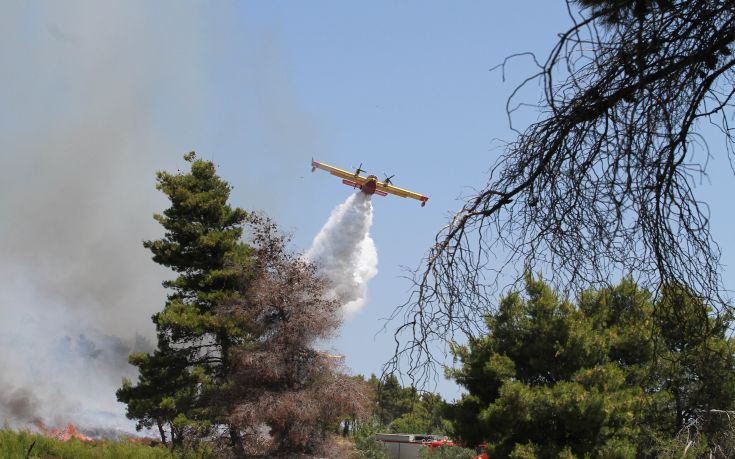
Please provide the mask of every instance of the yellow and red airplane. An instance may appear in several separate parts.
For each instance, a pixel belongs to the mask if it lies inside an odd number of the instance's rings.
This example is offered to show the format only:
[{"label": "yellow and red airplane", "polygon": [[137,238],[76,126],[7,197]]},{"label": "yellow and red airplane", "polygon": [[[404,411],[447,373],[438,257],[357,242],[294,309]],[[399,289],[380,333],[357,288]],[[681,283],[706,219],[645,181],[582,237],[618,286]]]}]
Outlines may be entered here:
[{"label": "yellow and red airplane", "polygon": [[374,194],[384,196],[391,194],[402,197],[415,199],[421,202],[422,208],[430,198],[426,196],[404,189],[392,185],[390,179],[393,177],[388,177],[382,182],[374,175],[362,176],[359,172],[366,172],[361,168],[362,164],[356,169],[354,173],[322,163],[312,160],[311,165],[313,173],[317,169],[321,169],[343,179],[342,182],[346,185],[361,189],[361,191],[369,195]]}]

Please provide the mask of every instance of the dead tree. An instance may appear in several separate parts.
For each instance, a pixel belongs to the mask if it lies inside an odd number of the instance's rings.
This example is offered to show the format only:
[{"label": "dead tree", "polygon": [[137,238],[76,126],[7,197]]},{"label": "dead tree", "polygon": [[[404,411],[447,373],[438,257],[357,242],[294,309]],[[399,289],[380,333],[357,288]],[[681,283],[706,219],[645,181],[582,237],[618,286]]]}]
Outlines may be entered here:
[{"label": "dead tree", "polygon": [[[431,376],[436,349],[458,334],[473,335],[505,286],[513,286],[525,270],[541,271],[546,279],[563,291],[602,286],[629,273],[643,286],[656,291],[661,285],[681,284],[716,308],[728,308],[720,272],[720,249],[710,234],[708,206],[697,197],[696,186],[707,177],[707,163],[714,154],[733,162],[732,100],[735,58],[731,46],[735,37],[735,2],[720,0],[568,0],[567,6],[573,25],[562,34],[544,61],[535,61],[539,71],[521,83],[508,100],[507,109],[512,128],[515,110],[524,105],[517,97],[531,83],[540,82],[544,94],[537,106],[540,116],[512,140],[492,168],[486,187],[472,196],[441,231],[414,278],[416,287],[409,301],[397,309],[393,318],[401,322],[396,334],[396,354],[389,367],[404,366],[415,379]],[[719,130],[725,143],[711,149],[702,133],[711,126]],[[517,54],[498,66],[504,74],[505,67]]]},{"label": "dead tree", "polygon": [[331,449],[329,436],[343,417],[361,418],[367,415],[370,403],[368,384],[347,375],[341,365],[341,357],[318,349],[318,343],[333,335],[341,322],[340,303],[328,296],[329,285],[319,277],[315,266],[287,249],[288,239],[267,219],[250,213],[249,222],[252,230],[253,262],[243,280],[242,301],[223,307],[219,312],[250,324],[250,338],[246,344],[233,350],[233,379],[229,392],[230,420],[243,435],[245,455],[255,457],[296,457],[301,454],[326,454]]}]

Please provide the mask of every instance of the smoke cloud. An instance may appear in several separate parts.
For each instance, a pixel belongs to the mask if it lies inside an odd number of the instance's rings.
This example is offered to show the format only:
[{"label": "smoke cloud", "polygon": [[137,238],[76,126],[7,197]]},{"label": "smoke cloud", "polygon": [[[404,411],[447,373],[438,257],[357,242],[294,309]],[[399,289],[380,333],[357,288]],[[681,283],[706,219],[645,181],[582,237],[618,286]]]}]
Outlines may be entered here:
[{"label": "smoke cloud", "polygon": [[[317,129],[306,114],[289,79],[288,61],[276,38],[257,30],[248,32],[249,41],[234,40],[246,28],[235,4],[212,9],[208,4],[134,1],[103,4],[92,0],[71,0],[63,2],[1,2],[0,16],[0,98],[5,109],[0,114],[0,422],[21,427],[40,417],[51,427],[73,422],[82,427],[132,428],[114,394],[124,376],[136,380],[137,370],[126,362],[130,351],[149,350],[155,337],[151,316],[162,309],[167,295],[160,282],[175,275],[154,263],[140,242],[161,237],[163,231],[151,216],[168,206],[165,197],[154,188],[155,170],[177,171],[184,153],[194,149],[206,159],[229,160],[218,172],[238,171],[230,181],[248,202],[233,196],[235,206],[272,208],[278,193],[253,193],[248,183],[262,189],[274,177],[261,171],[246,178],[234,162],[268,156],[269,166],[282,174],[282,166],[296,163],[281,156],[279,161],[269,160],[283,150],[293,157],[315,147]],[[254,152],[245,158],[242,151]]]},{"label": "smoke cloud", "polygon": [[0,117],[0,149],[4,163],[0,169],[0,383],[0,422],[21,428],[39,417],[51,426],[71,423],[131,429],[132,423],[124,417],[124,407],[114,399],[122,377],[135,378],[135,369],[127,364],[127,353],[147,346],[135,341],[137,334],[153,335],[149,316],[162,306],[165,295],[160,284],[167,272],[154,264],[140,242],[160,233],[150,216],[164,204],[153,186],[154,171],[162,165],[160,154],[170,149],[165,139],[150,134],[155,112],[148,100],[157,89],[148,78],[166,74],[166,58],[156,68],[154,56],[140,52],[158,37],[144,30],[125,33],[145,11],[138,4],[95,9],[92,4],[34,5],[24,2],[3,4],[0,19],[0,66],[7,70],[0,79],[0,96],[7,110]]},{"label": "smoke cloud", "polygon": [[[7,109],[0,116],[0,345],[0,423],[22,428],[39,417],[52,427],[68,423],[130,429],[134,424],[124,417],[124,408],[114,397],[123,377],[136,378],[135,368],[126,363],[129,352],[151,347],[140,335],[153,336],[152,314],[161,308],[166,297],[160,282],[171,275],[151,261],[140,241],[158,237],[161,231],[150,216],[166,204],[154,187],[154,173],[183,154],[166,136],[153,134],[157,110],[151,102],[159,89],[157,82],[173,79],[195,87],[196,71],[182,72],[178,58],[160,52],[167,34],[175,37],[180,47],[195,49],[198,38],[190,26],[196,17],[172,12],[177,19],[159,28],[145,28],[150,13],[142,3],[111,4],[98,7],[94,2],[39,5],[31,2],[7,2],[0,7],[0,63],[0,98]],[[178,100],[180,112],[196,111],[200,101],[187,95]]]},{"label": "smoke cloud", "polygon": [[377,274],[378,257],[375,245],[369,233],[373,217],[372,196],[359,192],[348,197],[346,201],[335,208],[325,224],[315,238],[311,247],[306,254],[306,258],[318,264],[321,272],[332,284],[332,294],[343,303],[343,311],[346,316],[351,316],[361,309],[367,300],[367,288],[369,280]]}]

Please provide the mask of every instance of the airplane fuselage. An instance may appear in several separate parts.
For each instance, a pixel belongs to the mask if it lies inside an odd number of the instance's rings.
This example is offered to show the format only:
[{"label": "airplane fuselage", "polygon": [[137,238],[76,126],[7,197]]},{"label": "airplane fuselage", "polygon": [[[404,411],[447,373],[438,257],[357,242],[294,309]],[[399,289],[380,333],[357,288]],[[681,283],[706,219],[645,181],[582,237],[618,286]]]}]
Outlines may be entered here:
[{"label": "airplane fuselage", "polygon": [[377,182],[377,177],[374,175],[370,175],[367,182],[363,184],[360,188],[363,193],[370,195],[374,194],[376,190]]}]

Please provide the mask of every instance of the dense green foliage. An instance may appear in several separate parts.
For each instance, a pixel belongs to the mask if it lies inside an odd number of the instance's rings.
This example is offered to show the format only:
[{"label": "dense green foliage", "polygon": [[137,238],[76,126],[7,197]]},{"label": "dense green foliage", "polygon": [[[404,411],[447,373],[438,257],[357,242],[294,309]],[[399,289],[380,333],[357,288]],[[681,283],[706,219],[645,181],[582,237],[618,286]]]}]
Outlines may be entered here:
[{"label": "dense green foliage", "polygon": [[64,441],[48,438],[41,435],[20,431],[0,430],[0,459],[13,459],[24,458],[30,450],[29,458],[88,459],[116,458],[123,459],[186,459],[190,458],[205,459],[216,457],[206,445],[200,445],[196,451],[181,451],[174,454],[164,447],[153,447],[141,444],[136,444],[125,440],[117,441],[102,441],[86,443],[75,439]]},{"label": "dense green foliage", "polygon": [[154,318],[159,331],[167,334],[173,342],[186,342],[204,337],[208,334],[221,340],[244,336],[246,332],[241,325],[214,313],[215,306],[239,299],[238,284],[241,280],[241,267],[245,265],[250,249],[240,241],[246,214],[241,208],[232,209],[227,203],[231,188],[225,181],[218,177],[213,163],[198,159],[192,152],[184,157],[191,165],[191,172],[175,174],[160,171],[157,175],[157,188],[167,195],[172,205],[162,213],[153,217],[167,230],[163,239],[144,242],[144,246],[152,252],[154,261],[180,274],[176,279],[164,282],[164,286],[173,290],[163,311]]},{"label": "dense green foliage", "polygon": [[387,375],[382,381],[372,375],[368,382],[372,386],[376,396],[376,400],[374,408],[374,414],[383,426],[385,432],[398,433],[417,433],[443,435],[447,430],[447,424],[444,418],[449,405],[444,401],[440,395],[428,392],[420,393],[413,387],[402,387],[396,375]]},{"label": "dense green foliage", "polygon": [[[139,428],[157,426],[165,443],[167,430],[175,447],[187,438],[209,435],[212,429],[226,425],[227,407],[225,394],[230,381],[232,348],[248,339],[248,323],[233,317],[217,313],[216,307],[240,300],[240,284],[246,276],[242,271],[247,268],[251,248],[240,241],[246,214],[242,209],[230,207],[227,202],[231,187],[217,176],[213,163],[199,159],[191,152],[184,157],[191,165],[191,171],[174,174],[163,172],[157,174],[157,188],[167,195],[171,203],[169,208],[153,217],[166,229],[163,239],[143,242],[152,253],[154,261],[179,273],[176,279],[166,281],[162,284],[171,290],[163,311],[152,317],[157,329],[158,346],[154,354],[138,353],[130,356],[130,363],[138,367],[140,372],[138,384],[126,380],[117,394],[120,401],[128,405],[128,417],[138,420]],[[238,443],[237,431],[230,429],[233,442]]]},{"label": "dense green foliage", "polygon": [[583,292],[575,305],[562,299],[543,282],[527,276],[525,296],[516,291],[502,299],[497,312],[486,318],[487,335],[452,349],[461,366],[449,375],[469,391],[452,410],[455,437],[470,445],[488,440],[492,457],[550,457],[593,454],[602,457],[626,457],[653,455],[667,445],[685,427],[698,424],[696,435],[714,440],[726,426],[727,417],[710,413],[712,409],[729,410],[735,406],[735,361],[732,343],[726,336],[730,323],[726,318],[715,319],[701,314],[705,307],[682,288],[664,287],[660,302],[654,303],[649,293],[640,289],[628,278],[612,288]]}]

